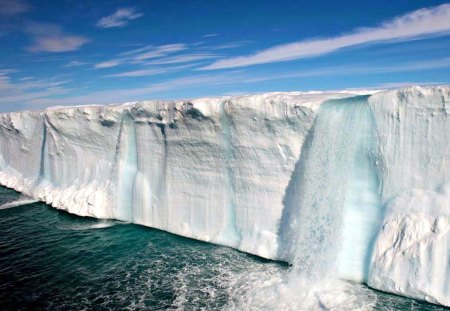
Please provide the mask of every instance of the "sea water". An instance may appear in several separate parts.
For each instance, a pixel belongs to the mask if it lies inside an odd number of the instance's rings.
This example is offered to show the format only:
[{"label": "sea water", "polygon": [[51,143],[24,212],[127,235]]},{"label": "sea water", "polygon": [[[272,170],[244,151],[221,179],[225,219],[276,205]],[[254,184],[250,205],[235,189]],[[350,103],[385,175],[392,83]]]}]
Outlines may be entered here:
[{"label": "sea water", "polygon": [[[182,310],[288,310],[297,304],[298,295],[290,289],[289,296],[285,290],[287,277],[292,269],[287,264],[265,260],[228,248],[184,238],[150,228],[122,222],[79,217],[54,209],[43,203],[35,202],[10,189],[0,187],[0,310],[7,310]],[[323,293],[328,301],[335,300],[337,306],[332,310],[446,310],[441,307],[375,291],[363,285],[341,281],[339,288],[327,289]]]}]

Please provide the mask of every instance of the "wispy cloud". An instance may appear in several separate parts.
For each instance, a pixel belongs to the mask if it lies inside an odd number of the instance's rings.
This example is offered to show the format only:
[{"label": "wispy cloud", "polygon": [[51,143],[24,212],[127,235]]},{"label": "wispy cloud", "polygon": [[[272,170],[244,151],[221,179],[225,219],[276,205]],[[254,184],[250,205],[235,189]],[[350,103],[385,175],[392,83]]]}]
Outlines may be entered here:
[{"label": "wispy cloud", "polygon": [[99,63],[98,63],[93,66],[97,69],[109,68],[118,66],[120,63],[120,61],[118,60],[109,60],[111,61],[106,61]]},{"label": "wispy cloud", "polygon": [[89,41],[88,39],[82,36],[66,34],[62,30],[58,25],[47,23],[30,23],[26,28],[25,32],[32,36],[33,40],[33,44],[28,49],[33,52],[65,52],[78,50],[78,49]]},{"label": "wispy cloud", "polygon": [[[17,73],[17,70],[11,69],[0,69],[0,90],[4,90],[8,92],[16,93],[19,91],[30,91],[43,90],[45,89],[59,87],[72,81],[69,80],[47,79],[40,79],[33,77],[24,77],[17,80],[13,82],[10,76],[11,73]],[[9,94],[1,94],[3,98]]]},{"label": "wispy cloud", "polygon": [[412,62],[402,63],[395,65],[389,65],[378,67],[370,67],[362,68],[362,70],[367,70],[367,73],[374,73],[374,74],[378,73],[401,72],[418,71],[436,69],[446,68],[450,67],[450,57],[446,58],[434,59],[423,61],[418,61]]},{"label": "wispy cloud", "polygon": [[39,79],[31,78],[24,81],[22,81],[16,86],[23,90],[38,89],[45,89],[59,87],[68,83],[72,81],[70,80],[58,80],[52,79],[48,80],[44,79]]},{"label": "wispy cloud", "polygon": [[186,77],[178,78],[158,83],[154,83],[147,88],[150,93],[158,93],[158,92],[176,89],[193,87],[194,86],[199,87],[219,85],[225,85],[234,84],[239,75],[244,71],[239,70],[218,74],[206,74]]},{"label": "wispy cloud", "polygon": [[67,68],[83,66],[89,64],[89,63],[81,61],[73,60],[75,61],[71,61],[62,66],[62,67],[66,67]]},{"label": "wispy cloud", "polygon": [[187,49],[187,46],[185,44],[178,43],[174,44],[171,44],[156,46],[151,45],[128,51],[119,54],[119,56],[115,59],[102,62],[94,65],[94,68],[98,69],[109,68],[117,66],[123,64],[133,64],[142,63],[149,59],[154,59],[161,58],[174,53]]},{"label": "wispy cloud", "polygon": [[420,9],[406,14],[384,23],[377,27],[355,29],[352,33],[329,38],[306,40],[296,42],[277,46],[249,55],[236,57],[220,60],[202,68],[204,70],[208,70],[241,67],[259,64],[278,62],[317,56],[333,52],[345,48],[365,44],[392,41],[402,41],[431,36],[447,34],[450,32],[450,3],[434,7]]},{"label": "wispy cloud", "polygon": [[235,79],[228,79],[232,74],[224,75],[199,75],[174,79],[158,83],[154,83],[147,88],[147,92],[151,94],[169,90],[180,89],[189,87],[200,86],[224,85],[229,84],[235,82]]},{"label": "wispy cloud", "polygon": [[27,12],[31,9],[31,6],[25,2],[20,0],[0,0],[0,16],[13,16],[21,14]]},{"label": "wispy cloud", "polygon": [[[162,57],[172,53],[178,52],[187,49],[186,45],[184,44],[178,43],[176,44],[172,44],[164,45],[153,47],[148,47],[148,49],[142,51],[134,56],[133,59],[139,61],[155,58]],[[133,54],[128,54],[131,55]]]},{"label": "wispy cloud", "polygon": [[[15,32],[21,32],[23,29],[23,20],[27,18],[22,16],[33,8],[30,5],[24,1],[20,0],[0,0],[0,39],[5,36],[7,36]],[[11,43],[9,40],[6,44],[9,46],[14,46],[14,39]]]},{"label": "wispy cloud", "polygon": [[4,69],[0,69],[0,76],[5,76],[11,73],[17,72],[17,70],[16,69],[8,68],[2,68]]},{"label": "wispy cloud", "polygon": [[51,36],[47,37],[39,37],[35,39],[34,45],[30,47],[30,51],[35,52],[45,51],[46,52],[65,52],[77,50],[88,41],[88,40],[80,36]]},{"label": "wispy cloud", "polygon": [[395,65],[381,65],[359,64],[354,64],[350,66],[341,66],[317,68],[308,70],[300,71],[286,72],[275,74],[260,74],[257,76],[243,78],[241,82],[244,83],[257,83],[267,81],[302,78],[323,77],[337,77],[344,76],[371,75],[391,73],[402,72],[409,72],[439,69],[450,68],[450,58],[442,58],[440,59],[436,59],[421,61],[399,63]]},{"label": "wispy cloud", "polygon": [[71,81],[67,80],[47,79],[37,79],[33,77],[27,77],[14,81],[11,78],[9,74],[15,72],[10,70],[0,70],[0,105],[8,105],[6,106],[0,106],[0,110],[13,110],[13,108],[17,109],[16,105],[21,106],[19,107],[29,109],[34,102],[38,100],[47,100],[52,96],[68,93],[69,89],[65,88],[64,85]]},{"label": "wispy cloud", "polygon": [[112,78],[131,77],[135,77],[152,76],[165,73],[174,72],[189,68],[196,65],[197,64],[182,64],[184,65],[172,66],[168,66],[152,68],[148,68],[136,70],[127,71],[103,76],[103,78]]},{"label": "wispy cloud", "polygon": [[120,53],[119,55],[124,56],[125,56],[142,53],[150,50],[155,48],[155,46],[153,45],[146,45],[146,46],[134,49]]},{"label": "wispy cloud", "polygon": [[[290,72],[279,74],[261,75],[255,76],[244,70],[236,70],[214,74],[206,74],[180,78],[153,84],[146,89],[149,94],[156,94],[159,92],[196,86],[232,85],[238,81],[243,84],[254,84],[264,81],[268,81],[306,77],[323,76],[339,76],[353,74],[377,74],[399,72],[419,71],[429,69],[450,67],[450,58],[401,63],[395,66],[390,66],[386,65],[382,66],[358,65],[351,67],[320,68],[300,73],[298,72]],[[431,83],[427,82],[411,82],[408,84],[404,83],[398,84],[390,84],[376,85],[380,88],[386,88],[415,85],[437,85],[442,83],[435,82]]]},{"label": "wispy cloud", "polygon": [[[26,109],[35,109],[55,105],[104,104],[118,103],[136,100],[144,100],[153,97],[174,98],[173,93],[180,97],[184,94],[197,94],[201,96],[218,95],[208,93],[211,87],[235,85],[238,80],[240,85],[234,92],[239,93],[249,85],[256,84],[265,81],[288,79],[317,77],[322,76],[365,75],[398,72],[420,71],[427,69],[450,67],[450,58],[438,59],[401,63],[394,66],[386,65],[373,66],[369,64],[356,64],[351,67],[342,66],[312,69],[308,71],[299,72],[295,71],[276,74],[261,74],[255,75],[245,70],[236,70],[195,75],[171,79],[134,88],[122,88],[97,91],[82,95],[73,95],[67,92],[71,89],[63,87],[70,81],[64,80],[38,80],[31,77],[23,81],[12,83],[7,76],[15,73],[14,69],[0,70],[0,104],[18,104],[26,102]],[[398,87],[416,84],[424,85],[429,84],[437,85],[442,83],[416,82],[393,82],[381,85],[375,84],[369,88],[385,88]],[[136,70],[117,74],[114,76],[137,76],[156,73]],[[58,99],[51,98],[58,94]]]},{"label": "wispy cloud", "polygon": [[188,54],[184,55],[179,55],[156,60],[154,60],[146,62],[146,64],[156,65],[163,64],[178,64],[182,63],[195,62],[203,60],[215,58],[219,57],[219,55],[213,54]]},{"label": "wispy cloud", "polygon": [[167,72],[167,70],[161,68],[157,68],[155,69],[148,69],[136,70],[118,73],[116,74],[105,75],[104,77],[135,77],[150,76],[159,74]]},{"label": "wispy cloud", "polygon": [[234,41],[236,42],[231,42],[218,45],[210,47],[210,49],[215,50],[227,49],[231,49],[241,47],[247,44],[252,41]]},{"label": "wispy cloud", "polygon": [[119,8],[116,12],[108,16],[101,18],[97,23],[97,27],[103,28],[107,28],[122,27],[126,25],[131,21],[141,17],[144,15],[142,13],[136,12],[136,10],[132,8]]},{"label": "wispy cloud", "polygon": [[[35,109],[57,105],[80,105],[88,103],[91,104],[104,104],[121,103],[136,100],[143,100],[147,99],[151,96],[160,95],[167,91],[184,89],[203,88],[206,86],[227,85],[235,83],[239,76],[238,75],[241,71],[231,71],[226,73],[214,74],[204,74],[167,80],[162,82],[135,88],[126,88],[92,92],[85,95],[59,97],[58,99],[51,98],[52,93],[47,96],[42,92],[27,95],[17,96],[10,96],[7,98],[0,97],[0,104],[10,104],[13,102],[20,102],[25,98],[27,103],[26,109]],[[166,98],[175,98],[168,95]],[[56,93],[56,90],[51,91]]]},{"label": "wispy cloud", "polygon": [[10,69],[6,69],[4,70],[0,70],[0,94],[3,95],[7,95],[10,89],[11,89],[11,85],[12,85],[10,80],[9,73],[13,72],[15,71],[10,71]]}]

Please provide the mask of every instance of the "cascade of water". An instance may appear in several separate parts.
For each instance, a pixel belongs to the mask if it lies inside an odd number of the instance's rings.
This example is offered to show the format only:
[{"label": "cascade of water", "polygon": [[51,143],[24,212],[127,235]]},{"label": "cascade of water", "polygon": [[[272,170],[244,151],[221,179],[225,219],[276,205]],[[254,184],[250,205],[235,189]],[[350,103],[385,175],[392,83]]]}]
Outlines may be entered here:
[{"label": "cascade of water", "polygon": [[[364,279],[367,253],[371,251],[371,244],[378,229],[378,223],[370,223],[371,219],[377,219],[377,215],[373,215],[363,225],[354,226],[366,214],[380,213],[377,171],[374,158],[376,142],[372,116],[365,96],[360,96],[349,99],[328,101],[322,105],[316,120],[312,141],[308,149],[301,178],[298,206],[291,217],[291,226],[295,228],[297,233],[294,242],[293,276],[314,281],[329,277],[340,277],[345,273],[348,278],[357,280]],[[355,271],[340,271],[346,267],[347,253],[351,254]]]},{"label": "cascade of water", "polygon": [[119,137],[119,142],[120,146],[119,157],[117,162],[118,170],[117,168],[118,190],[119,190],[116,210],[114,213],[114,217],[120,220],[127,221],[133,221],[133,198],[134,186],[137,170],[137,160],[136,137],[136,130],[133,121],[130,117],[126,117],[121,126]]},{"label": "cascade of water", "polygon": [[49,135],[48,130],[48,124],[47,120],[44,115],[43,118],[43,134],[40,159],[41,158],[39,175],[41,179],[46,181],[49,182],[52,180],[50,164],[49,148],[48,135]]},{"label": "cascade of water", "polygon": [[226,204],[228,212],[227,219],[227,225],[220,234],[223,242],[231,246],[235,246],[239,245],[241,238],[237,224],[237,220],[236,211],[237,207],[236,200],[236,195],[234,187],[234,172],[231,164],[234,158],[232,142],[232,126],[230,118],[227,114],[225,106],[231,103],[225,100],[221,105],[220,110],[220,120],[223,133],[223,146],[225,154],[224,154],[226,170],[225,175],[227,198]]}]

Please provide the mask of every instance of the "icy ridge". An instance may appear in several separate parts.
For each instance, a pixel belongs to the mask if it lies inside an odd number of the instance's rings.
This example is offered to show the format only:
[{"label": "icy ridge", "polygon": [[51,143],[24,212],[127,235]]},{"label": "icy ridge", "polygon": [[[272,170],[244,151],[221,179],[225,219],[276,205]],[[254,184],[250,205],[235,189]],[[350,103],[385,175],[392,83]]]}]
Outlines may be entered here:
[{"label": "icy ridge", "polygon": [[[450,249],[449,189],[450,177],[449,121],[450,87],[437,87],[411,87],[399,90],[374,92],[277,93],[171,102],[155,101],[112,106],[86,106],[48,109],[42,112],[21,112],[0,114],[0,183],[63,210],[83,216],[118,219],[157,228],[188,237],[232,247],[267,258],[293,261],[307,246],[308,235],[306,227],[299,228],[304,214],[295,210],[299,202],[320,202],[323,217],[335,217],[332,229],[339,241],[335,251],[319,251],[319,256],[336,256],[321,259],[316,262],[336,262],[336,277],[363,282],[382,290],[450,306]],[[315,170],[313,161],[321,151],[340,152],[344,160],[322,162],[329,167]],[[336,174],[334,180],[340,193],[339,208],[326,214],[322,209],[329,202],[335,203],[332,185],[327,184],[326,174]],[[317,197],[321,191],[307,190],[304,185],[315,185],[328,191],[326,200]],[[361,106],[349,98],[362,94]],[[318,221],[310,230],[321,229],[326,222]],[[340,110],[338,106],[350,104],[356,108]],[[330,131],[327,122],[333,122],[334,129]],[[327,146],[339,143],[343,149]],[[317,126],[318,114],[324,121]],[[318,185],[316,174],[323,174]],[[315,213],[312,209],[307,216],[312,218]],[[345,162],[345,155],[355,157]],[[334,109],[341,115],[336,119]]]}]

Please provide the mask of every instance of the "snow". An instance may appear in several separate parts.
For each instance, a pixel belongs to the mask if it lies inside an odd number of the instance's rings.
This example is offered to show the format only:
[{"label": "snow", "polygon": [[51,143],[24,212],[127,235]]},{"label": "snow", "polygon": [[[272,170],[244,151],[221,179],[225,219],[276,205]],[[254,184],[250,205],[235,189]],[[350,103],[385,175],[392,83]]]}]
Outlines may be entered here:
[{"label": "snow", "polygon": [[78,215],[123,220],[163,230],[188,237],[228,246],[263,257],[288,261],[294,264],[293,273],[304,274],[308,262],[309,273],[363,282],[382,290],[450,306],[448,276],[450,271],[449,168],[449,120],[450,87],[411,87],[399,90],[372,92],[310,92],[272,93],[232,97],[205,98],[188,101],[153,101],[104,106],[58,107],[39,112],[16,112],[0,114],[0,183],[58,208]]}]

